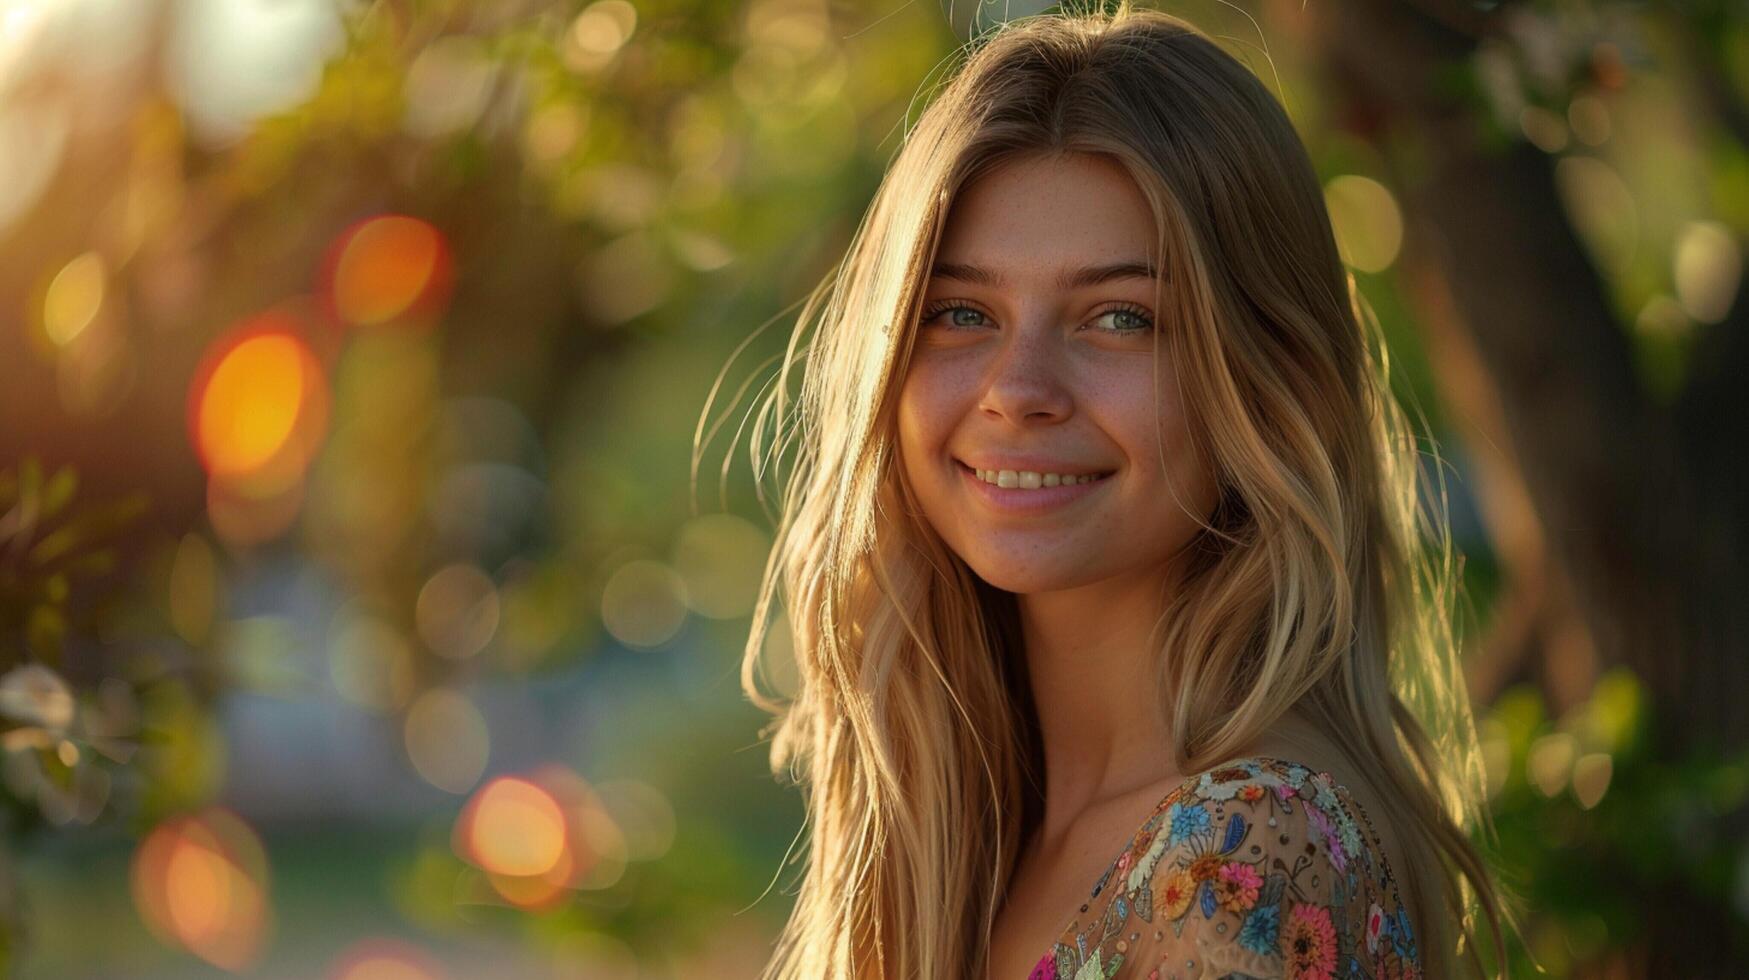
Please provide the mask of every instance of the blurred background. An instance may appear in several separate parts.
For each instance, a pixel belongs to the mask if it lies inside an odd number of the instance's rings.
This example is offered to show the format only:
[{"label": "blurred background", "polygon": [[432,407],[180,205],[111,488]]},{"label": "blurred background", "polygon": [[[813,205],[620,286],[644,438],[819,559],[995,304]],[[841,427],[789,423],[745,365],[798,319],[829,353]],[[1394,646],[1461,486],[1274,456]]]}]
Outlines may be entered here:
[{"label": "blurred background", "polygon": [[[881,0],[0,0],[0,963],[19,977],[624,978],[755,977],[792,901],[799,796],[774,780],[738,670],[772,523],[746,448],[797,302],[837,261],[902,133],[957,47],[980,30],[1043,4]],[[1429,472],[1442,476],[1466,588],[1464,661],[1486,747],[1499,857],[1530,910],[1512,967],[1563,976],[1725,976],[1749,957],[1749,315],[1741,250],[1749,222],[1749,12],[1734,0],[1488,2],[1460,0],[1190,0],[1157,4],[1220,36],[1284,99],[1314,154],[1345,258],[1389,337],[1397,393],[1423,412]]]}]

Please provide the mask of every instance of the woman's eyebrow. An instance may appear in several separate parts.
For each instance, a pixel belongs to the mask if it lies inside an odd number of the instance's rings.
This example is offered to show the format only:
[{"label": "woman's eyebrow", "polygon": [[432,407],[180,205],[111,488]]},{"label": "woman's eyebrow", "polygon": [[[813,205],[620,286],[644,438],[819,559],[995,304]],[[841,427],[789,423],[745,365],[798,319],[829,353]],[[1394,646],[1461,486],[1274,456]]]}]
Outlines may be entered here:
[{"label": "woman's eyebrow", "polygon": [[[1158,269],[1151,263],[1131,261],[1061,270],[1056,279],[1057,287],[1065,290],[1082,288],[1122,279],[1155,279],[1158,275]],[[1004,284],[1003,276],[977,265],[946,262],[938,262],[932,268],[931,277],[997,288]]]}]

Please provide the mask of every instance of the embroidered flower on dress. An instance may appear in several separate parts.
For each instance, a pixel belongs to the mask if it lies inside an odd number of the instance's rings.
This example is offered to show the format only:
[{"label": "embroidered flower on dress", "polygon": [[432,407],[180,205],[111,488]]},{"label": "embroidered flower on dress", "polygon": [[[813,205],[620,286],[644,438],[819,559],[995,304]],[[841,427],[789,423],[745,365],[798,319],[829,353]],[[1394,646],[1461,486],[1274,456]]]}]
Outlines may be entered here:
[{"label": "embroidered flower on dress", "polygon": [[1151,876],[1156,865],[1167,849],[1167,840],[1157,834],[1142,856],[1130,870],[1126,883],[1126,890],[1132,892],[1140,888]]},{"label": "embroidered flower on dress", "polygon": [[1244,921],[1237,940],[1242,948],[1260,955],[1273,955],[1278,952],[1279,906],[1265,905],[1253,909]]},{"label": "embroidered flower on dress", "polygon": [[1254,768],[1233,766],[1212,770],[1201,775],[1198,782],[1197,794],[1210,800],[1225,801],[1230,800],[1244,783],[1256,775]]},{"label": "embroidered flower on dress", "polygon": [[1337,827],[1346,853],[1351,856],[1362,854],[1365,849],[1361,836],[1359,826],[1347,808],[1343,807],[1337,811]]},{"label": "embroidered flower on dress", "polygon": [[1183,840],[1198,834],[1210,832],[1211,827],[1211,818],[1207,810],[1199,805],[1186,806],[1175,802],[1168,812],[1169,827],[1168,846],[1174,845]]},{"label": "embroidered flower on dress", "polygon": [[1230,861],[1220,867],[1214,885],[1216,899],[1224,909],[1240,914],[1255,905],[1258,897],[1262,879],[1251,865],[1240,862]]},{"label": "embroidered flower on dress", "polygon": [[1260,800],[1266,795],[1266,791],[1262,786],[1255,784],[1249,784],[1242,787],[1238,792],[1238,796],[1247,802],[1254,803]]},{"label": "embroidered flower on dress", "polygon": [[1054,953],[1046,953],[1029,973],[1028,980],[1057,980],[1058,976]]},{"label": "embroidered flower on dress", "polygon": [[1326,814],[1315,806],[1307,806],[1306,811],[1308,820],[1325,842],[1332,864],[1339,873],[1346,870],[1347,856],[1339,836]]},{"label": "embroidered flower on dress", "polygon": [[1197,884],[1187,869],[1178,866],[1169,873],[1159,893],[1161,908],[1168,919],[1175,919],[1181,916],[1188,908]]},{"label": "embroidered flower on dress", "polygon": [[1327,907],[1295,902],[1282,936],[1289,980],[1330,980],[1335,966],[1337,954],[1335,931]]},{"label": "embroidered flower on dress", "polygon": [[1209,783],[1209,774],[1205,774],[1197,789],[1197,796],[1210,801],[1223,802],[1232,799],[1243,784],[1237,782]]},{"label": "embroidered flower on dress", "polygon": [[1366,926],[1366,945],[1368,952],[1376,954],[1384,920],[1383,910],[1380,905],[1375,902],[1370,906]]},{"label": "embroidered flower on dress", "polygon": [[1197,858],[1189,864],[1189,874],[1193,880],[1199,882],[1211,880],[1216,877],[1224,861],[1218,854],[1208,854]]}]

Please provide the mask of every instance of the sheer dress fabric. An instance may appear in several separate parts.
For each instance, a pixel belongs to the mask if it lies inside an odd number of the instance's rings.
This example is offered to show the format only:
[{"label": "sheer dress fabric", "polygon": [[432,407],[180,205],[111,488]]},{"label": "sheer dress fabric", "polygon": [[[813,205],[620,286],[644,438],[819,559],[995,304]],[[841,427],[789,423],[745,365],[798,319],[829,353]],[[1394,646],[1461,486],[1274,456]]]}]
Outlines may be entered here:
[{"label": "sheer dress fabric", "polygon": [[1253,755],[1188,778],[1168,795],[1093,887],[1090,896],[1031,972],[1027,980],[1172,980],[1176,978],[1282,978],[1286,980],[1398,980],[1423,976],[1415,935],[1392,872],[1369,818],[1347,789],[1329,775],[1292,761]]}]

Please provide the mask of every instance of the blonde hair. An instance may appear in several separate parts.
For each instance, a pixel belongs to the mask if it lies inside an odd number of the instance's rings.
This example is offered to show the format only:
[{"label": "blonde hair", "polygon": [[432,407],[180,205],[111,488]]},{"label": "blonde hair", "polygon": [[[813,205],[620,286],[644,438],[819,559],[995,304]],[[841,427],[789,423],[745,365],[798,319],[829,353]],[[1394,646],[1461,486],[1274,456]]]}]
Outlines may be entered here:
[{"label": "blonde hair", "polygon": [[[986,971],[992,925],[1026,832],[1041,812],[1038,726],[1024,673],[1014,596],[982,583],[922,519],[896,452],[895,406],[926,281],[952,200],[965,184],[1007,160],[1042,153],[1096,153],[1121,164],[1153,206],[1169,290],[1159,314],[1200,450],[1219,476],[1220,495],[1156,630],[1160,687],[1171,719],[1176,770],[1190,775],[1231,758],[1294,707],[1343,745],[1355,769],[1376,777],[1380,813],[1411,857],[1397,872],[1430,976],[1452,976],[1461,956],[1482,972],[1472,922],[1476,902],[1491,925],[1499,970],[1506,966],[1498,888],[1466,829],[1486,820],[1482,766],[1452,625],[1454,571],[1446,522],[1422,515],[1416,437],[1390,391],[1383,343],[1339,257],[1316,174],[1288,116],[1257,77],[1188,22],[1126,5],[1110,13],[1039,15],[986,35],[908,133],[836,273],[806,300],[749,443],[759,479],[766,453],[794,450],[741,673],[747,696],[771,714],[772,768],[801,786],[808,814],[806,872],[765,978],[962,978]],[[793,698],[768,697],[758,682],[775,602],[786,611],[797,682]],[[803,383],[792,404],[788,381],[805,354]],[[1430,550],[1418,519],[1438,535]]]}]

